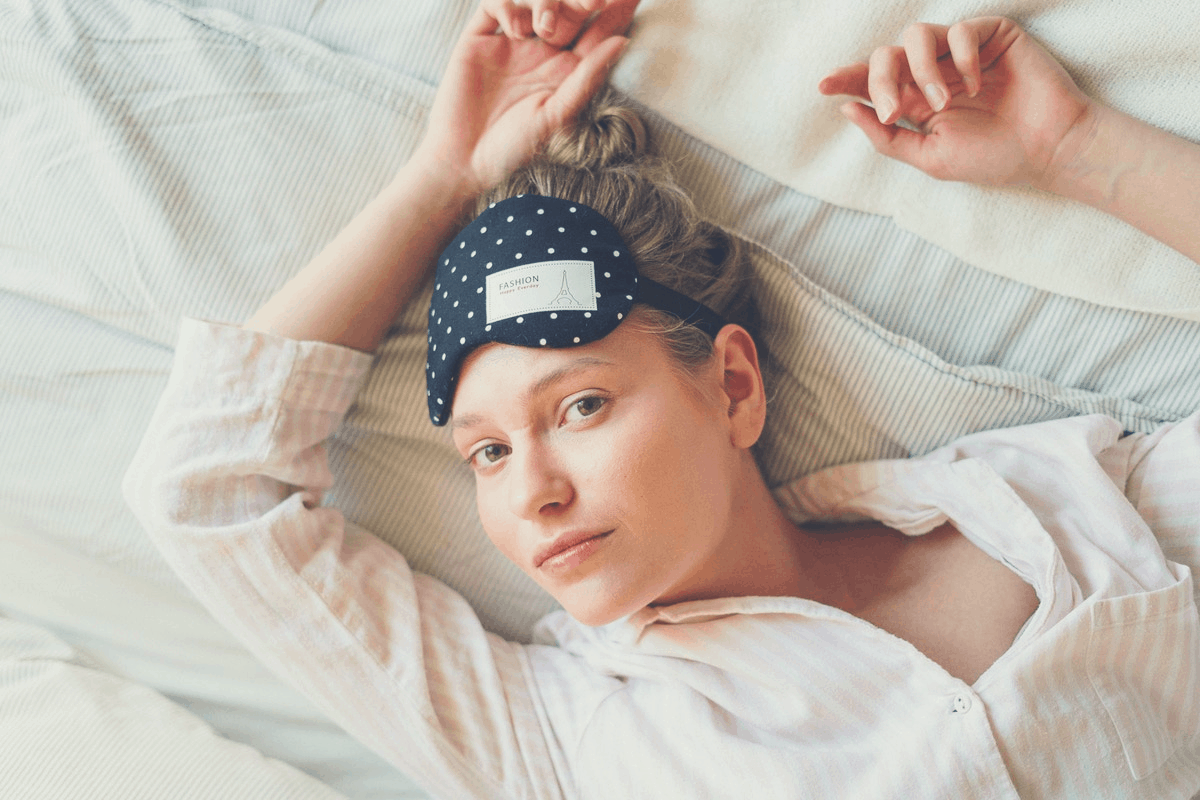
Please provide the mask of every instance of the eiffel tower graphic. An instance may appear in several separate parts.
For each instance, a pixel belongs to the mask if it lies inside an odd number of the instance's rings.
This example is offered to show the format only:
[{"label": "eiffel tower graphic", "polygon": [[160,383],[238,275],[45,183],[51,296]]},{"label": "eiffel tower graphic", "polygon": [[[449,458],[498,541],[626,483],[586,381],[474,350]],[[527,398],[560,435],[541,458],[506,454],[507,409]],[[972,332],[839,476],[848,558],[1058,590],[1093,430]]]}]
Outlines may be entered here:
[{"label": "eiffel tower graphic", "polygon": [[579,307],[581,304],[574,297],[571,293],[567,283],[567,277],[565,269],[562,274],[562,286],[557,296],[548,305],[560,307]]}]

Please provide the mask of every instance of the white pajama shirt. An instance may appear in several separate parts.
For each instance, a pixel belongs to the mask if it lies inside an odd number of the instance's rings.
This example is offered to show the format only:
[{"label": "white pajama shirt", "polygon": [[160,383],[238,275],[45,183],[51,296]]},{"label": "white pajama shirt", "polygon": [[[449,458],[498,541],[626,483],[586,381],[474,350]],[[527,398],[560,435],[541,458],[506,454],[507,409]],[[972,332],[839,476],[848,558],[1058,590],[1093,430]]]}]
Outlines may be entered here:
[{"label": "white pajama shirt", "polygon": [[299,342],[192,320],[184,322],[172,377],[125,482],[126,499],[187,586],[268,664],[316,701],[333,719],[441,798],[1141,798],[1162,800],[1200,795],[1200,627],[1191,572],[1200,562],[1200,413],[1148,435],[1124,435],[1109,417],[1086,416],[969,436],[923,457],[833,467],[778,490],[777,499],[798,522],[870,517],[914,536],[948,522],[1035,587],[1040,604],[1008,651],[971,685],[956,679],[907,642],[841,610],[793,597],[739,597],[648,608],[607,626],[589,629],[560,611],[542,620],[533,646],[510,643],[484,631],[463,598],[431,578],[411,573],[402,555],[319,501],[332,482],[322,442],[335,431],[368,372],[371,356],[331,345]]}]

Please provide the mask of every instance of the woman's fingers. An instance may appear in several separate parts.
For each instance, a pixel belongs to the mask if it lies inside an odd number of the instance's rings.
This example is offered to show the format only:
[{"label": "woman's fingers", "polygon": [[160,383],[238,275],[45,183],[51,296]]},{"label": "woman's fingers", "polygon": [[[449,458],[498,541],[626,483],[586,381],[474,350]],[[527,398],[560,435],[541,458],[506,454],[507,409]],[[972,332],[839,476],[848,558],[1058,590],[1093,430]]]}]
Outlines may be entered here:
[{"label": "woman's fingers", "polygon": [[863,99],[868,99],[867,82],[869,68],[867,63],[860,62],[838,68],[822,79],[818,85],[818,91],[825,95],[849,95]]},{"label": "woman's fingers", "polygon": [[612,67],[628,42],[626,38],[619,36],[610,36],[590,49],[556,89],[550,101],[551,110],[549,122],[553,128],[562,126],[579,113],[604,83]]},{"label": "woman's fingers", "polygon": [[494,34],[498,28],[504,28],[501,19],[501,7],[505,4],[497,0],[484,0],[476,8],[474,13],[463,32],[463,36],[481,36]]},{"label": "woman's fingers", "polygon": [[846,103],[841,108],[842,113],[853,123],[862,130],[876,150],[881,154],[908,164],[939,178],[943,177],[928,157],[926,136],[899,126],[882,123],[877,119],[877,114],[861,103]]},{"label": "woman's fingers", "polygon": [[[982,85],[982,70],[995,59],[988,51],[1002,18],[985,17],[963,21],[949,27],[925,23],[912,24],[903,34],[903,46],[882,46],[873,52],[868,63],[843,66],[822,80],[818,88],[824,95],[845,94],[870,100],[876,107],[878,118],[886,124],[894,120],[907,86],[911,84],[924,98],[934,112],[946,109],[954,93],[953,87],[960,79],[968,96],[975,97]],[[1007,42],[993,48],[1002,51]]]},{"label": "woman's fingers", "polygon": [[903,48],[893,46],[877,48],[872,54],[868,65],[867,86],[868,96],[874,105],[879,122],[886,125],[894,122],[900,117],[900,92],[902,81],[909,77]]},{"label": "woman's fingers", "polygon": [[607,38],[624,32],[631,22],[639,0],[483,0],[469,26],[468,32],[477,35],[492,35],[498,31],[512,39],[525,39],[535,37],[556,48],[563,48],[575,41],[574,51],[581,56]]},{"label": "woman's fingers", "polygon": [[[639,0],[613,0],[608,2],[579,38],[574,48],[574,52],[581,57],[587,56],[592,50],[614,36],[621,36],[627,31],[633,19]],[[600,5],[600,3],[593,0],[593,4]]]},{"label": "woman's fingers", "polygon": [[573,41],[594,11],[603,5],[602,0],[525,0],[530,7],[535,35],[553,46],[561,47]]},{"label": "woman's fingers", "polygon": [[555,0],[534,0],[530,4],[530,13],[535,35],[544,40],[549,40],[553,35],[556,27],[559,2]]},{"label": "woman's fingers", "polygon": [[638,0],[530,0],[533,4],[534,20],[540,25],[535,29],[538,36],[553,47],[563,48],[574,43],[573,50],[581,56],[609,36],[622,33],[627,29],[638,4]]},{"label": "woman's fingers", "polygon": [[909,70],[916,85],[934,111],[942,111],[949,102],[951,95],[949,88],[943,78],[938,62],[939,54],[945,50],[945,37],[947,29],[943,26],[927,24],[915,24],[906,29],[903,37],[905,53]]},{"label": "woman's fingers", "polygon": [[508,38],[519,39],[528,38],[534,34],[531,9],[512,0],[483,0],[476,12],[470,27],[470,32],[479,35],[489,35],[495,33],[497,26]]},{"label": "woman's fingers", "polygon": [[961,76],[968,96],[975,97],[982,85],[979,48],[980,40],[980,27],[965,23],[957,23],[949,28],[946,35],[948,46],[956,69]]},{"label": "woman's fingers", "polygon": [[596,11],[598,20],[616,9],[621,16],[627,11],[630,19],[638,0],[483,0],[477,14],[477,22],[473,22],[471,32],[482,35],[495,33],[497,28],[509,38],[518,39],[536,37],[556,48],[562,48],[576,40]]}]

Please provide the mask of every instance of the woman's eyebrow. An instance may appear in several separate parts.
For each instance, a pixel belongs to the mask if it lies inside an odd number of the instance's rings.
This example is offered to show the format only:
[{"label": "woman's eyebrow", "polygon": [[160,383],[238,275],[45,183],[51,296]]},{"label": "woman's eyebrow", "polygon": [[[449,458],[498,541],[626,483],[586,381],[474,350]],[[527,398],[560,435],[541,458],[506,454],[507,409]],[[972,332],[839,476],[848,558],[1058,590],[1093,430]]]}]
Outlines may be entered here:
[{"label": "woman's eyebrow", "polygon": [[[612,366],[614,362],[593,356],[581,356],[541,377],[530,387],[521,394],[521,401],[526,402],[531,398],[544,392],[558,382],[576,373],[598,366]],[[450,422],[450,430],[454,431],[482,424],[487,421],[487,416],[480,414],[468,414],[460,416],[453,416]]]},{"label": "woman's eyebrow", "polygon": [[449,427],[452,433],[460,429],[472,427],[482,424],[486,419],[483,415],[475,414],[472,414],[459,417],[452,417]]},{"label": "woman's eyebrow", "polygon": [[525,401],[545,391],[556,383],[574,374],[596,366],[611,366],[613,362],[594,356],[581,356],[565,365],[544,375],[522,394],[522,400]]}]

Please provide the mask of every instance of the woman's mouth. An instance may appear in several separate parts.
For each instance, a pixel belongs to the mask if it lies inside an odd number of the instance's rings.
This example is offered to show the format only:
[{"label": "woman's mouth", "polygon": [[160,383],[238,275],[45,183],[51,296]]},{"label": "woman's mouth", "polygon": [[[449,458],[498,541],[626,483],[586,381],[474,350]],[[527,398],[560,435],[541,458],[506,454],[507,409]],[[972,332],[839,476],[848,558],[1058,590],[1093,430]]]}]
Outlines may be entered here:
[{"label": "woman's mouth", "polygon": [[564,534],[539,548],[535,554],[534,563],[537,568],[548,575],[555,576],[562,575],[580,565],[601,547],[612,531],[606,531],[601,533],[581,532]]}]

